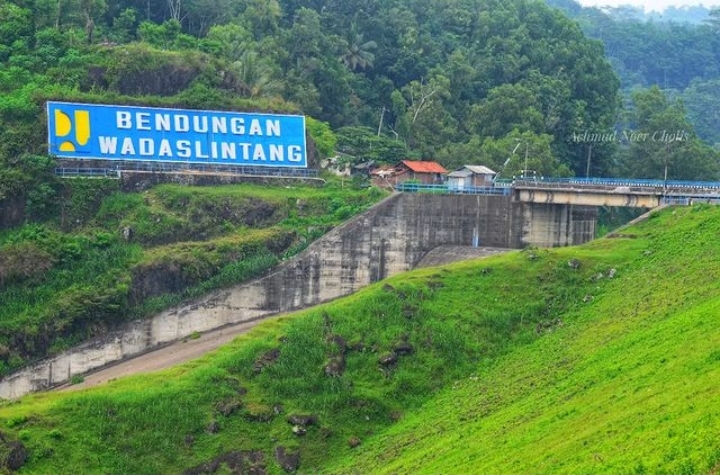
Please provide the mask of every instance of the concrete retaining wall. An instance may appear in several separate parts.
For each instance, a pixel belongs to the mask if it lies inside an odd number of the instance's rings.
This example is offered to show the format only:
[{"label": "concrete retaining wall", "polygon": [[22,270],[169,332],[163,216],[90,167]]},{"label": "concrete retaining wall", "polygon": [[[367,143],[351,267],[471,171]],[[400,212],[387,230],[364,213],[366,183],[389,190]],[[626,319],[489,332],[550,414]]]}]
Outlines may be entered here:
[{"label": "concrete retaining wall", "polygon": [[371,283],[414,268],[429,251],[440,245],[479,246],[517,248],[530,244],[564,245],[574,243],[575,231],[564,231],[558,235],[542,230],[540,224],[523,224],[523,220],[546,219],[550,225],[572,223],[574,212],[555,212],[551,209],[534,211],[527,204],[513,203],[511,197],[495,196],[401,194],[391,196],[360,216],[338,227],[311,245],[301,254],[277,267],[268,275],[250,283],[215,292],[193,303],[168,310],[149,320],[135,322],[118,331],[26,368],[0,381],[0,398],[15,398],[31,392],[65,383],[73,376],[152,350],[161,345],[184,338],[192,334],[314,305],[350,294]]}]

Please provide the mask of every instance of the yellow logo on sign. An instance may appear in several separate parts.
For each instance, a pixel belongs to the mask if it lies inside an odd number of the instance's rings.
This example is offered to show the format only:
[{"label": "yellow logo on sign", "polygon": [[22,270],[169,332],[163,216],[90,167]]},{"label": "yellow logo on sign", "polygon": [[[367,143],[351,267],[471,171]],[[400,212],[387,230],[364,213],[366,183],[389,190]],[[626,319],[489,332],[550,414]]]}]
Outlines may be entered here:
[{"label": "yellow logo on sign", "polygon": [[61,142],[58,150],[62,152],[75,152],[78,146],[81,147],[86,145],[90,138],[90,120],[89,111],[85,110],[78,110],[74,111],[74,120],[71,120],[70,116],[59,109],[55,109],[54,113],[55,125],[55,133],[56,137],[66,137],[73,133],[73,125],[74,127],[74,141],[68,140]]}]

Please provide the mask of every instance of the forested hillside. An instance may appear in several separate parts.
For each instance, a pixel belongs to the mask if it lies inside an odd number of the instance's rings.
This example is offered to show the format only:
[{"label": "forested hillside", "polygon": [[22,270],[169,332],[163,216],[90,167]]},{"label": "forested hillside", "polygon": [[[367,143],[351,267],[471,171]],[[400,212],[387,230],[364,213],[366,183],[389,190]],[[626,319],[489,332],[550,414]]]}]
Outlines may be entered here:
[{"label": "forested hillside", "polygon": [[[608,56],[613,38],[589,39],[591,25],[535,0],[0,0],[0,375],[188,299],[259,276],[384,195],[379,189],[332,181],[311,186],[288,181],[199,188],[172,184],[127,193],[117,180],[71,180],[55,177],[56,158],[47,155],[46,100],[304,114],[316,159],[337,155],[346,162],[434,159],[451,169],[464,164],[486,164],[508,178],[527,166],[541,175],[624,176],[678,179],[719,179],[718,154],[696,131],[686,91],[711,108],[718,51],[686,31],[691,66],[643,43],[654,27],[611,21],[609,31],[638,42],[634,55]],[[216,354],[161,374],[118,381],[90,392],[38,395],[0,405],[0,473],[150,473],[429,472],[718,473],[717,336],[710,316],[716,314],[717,209],[698,207],[662,213],[621,235],[579,248],[527,250],[487,260],[401,276],[324,306],[271,321]],[[707,82],[697,84],[680,75],[684,68]]]},{"label": "forested hillside", "polygon": [[[53,166],[28,157],[44,154],[43,101],[50,99],[227,109],[299,112],[318,120],[310,125],[321,155],[340,153],[345,160],[394,162],[402,158],[435,159],[451,169],[464,164],[485,164],[510,177],[524,166],[524,150],[529,158],[528,167],[544,175],[571,175],[660,177],[657,166],[626,152],[631,140],[614,140],[606,144],[580,135],[630,131],[650,134],[684,132],[686,139],[667,147],[663,140],[652,140],[643,156],[660,155],[672,179],[717,177],[717,156],[698,141],[685,109],[669,94],[643,89],[625,105],[618,94],[620,83],[605,55],[607,50],[624,83],[643,74],[642,87],[688,85],[688,76],[710,81],[716,73],[716,38],[703,29],[689,30],[616,22],[597,10],[583,9],[579,24],[540,1],[446,0],[349,1],[233,0],[59,1],[1,0],[0,11],[0,199],[21,191],[36,190],[35,168]],[[686,34],[671,52],[647,35],[675,37]],[[694,83],[688,90],[698,103],[712,87],[712,83]],[[654,105],[650,110],[633,107],[647,96]],[[585,37],[579,25],[606,44]],[[620,63],[613,51],[625,53]],[[710,125],[696,121],[704,132]],[[644,36],[633,35],[640,28]]]},{"label": "forested hillside", "polygon": [[[330,189],[319,193],[334,204],[308,223],[295,221],[293,208],[272,222],[246,223],[229,211],[239,199],[235,191],[190,195],[206,201],[198,206],[210,215],[210,235],[195,227],[206,216],[165,202],[167,189],[127,196],[115,183],[63,180],[54,176],[55,159],[46,154],[45,101],[52,100],[229,110],[302,113],[308,117],[308,133],[320,158],[340,152],[346,160],[394,162],[402,158],[437,159],[449,168],[468,163],[485,163],[500,170],[513,150],[524,144],[529,166],[544,174],[569,174],[584,167],[584,151],[565,140],[578,128],[609,128],[616,119],[618,83],[597,42],[587,40],[576,24],[540,1],[415,1],[305,2],[253,0],[196,1],[0,0],[0,230],[0,298],[3,304],[0,334],[0,373],[103,333],[128,319],[169,305],[167,299],[183,299],[207,289],[204,281],[226,286],[257,274],[340,219],[346,219],[380,195],[365,194],[353,203],[347,192]],[[173,287],[147,293],[142,284],[146,264],[166,276],[170,267],[181,269]],[[249,226],[289,226],[278,235],[264,235],[243,249]],[[598,153],[593,165],[599,170],[610,169],[610,156]],[[504,171],[508,176],[523,167],[520,151]],[[259,266],[239,271],[233,267],[257,257]],[[126,227],[135,230],[131,240],[123,233]],[[300,191],[287,197],[306,201]]]},{"label": "forested hillside", "polygon": [[[171,1],[0,1],[0,88],[3,92],[0,116],[3,165],[25,165],[22,155],[44,153],[43,101],[50,98],[98,102],[179,105],[187,107],[298,111],[329,125],[338,138],[338,149],[358,160],[373,158],[389,161],[407,157],[437,159],[449,167],[470,163],[484,163],[499,169],[519,140],[529,145],[532,167],[545,174],[578,172],[585,169],[584,152],[567,141],[576,129],[610,128],[616,119],[618,83],[597,42],[587,40],[575,23],[538,1],[360,1],[340,2],[271,0]],[[609,156],[598,153],[593,166],[598,172],[610,170]],[[3,189],[17,185],[3,175]],[[332,154],[332,146],[320,150]]]},{"label": "forested hillside", "polygon": [[699,137],[712,146],[720,143],[720,119],[715,112],[720,106],[720,12],[719,8],[707,9],[703,7],[667,8],[662,13],[654,12],[650,13],[631,7],[601,8],[584,8],[573,0],[548,0],[548,4],[558,8],[579,23],[586,34],[603,42],[608,58],[621,81],[621,89],[627,98],[635,89],[659,86],[669,98],[682,100],[688,117]]}]

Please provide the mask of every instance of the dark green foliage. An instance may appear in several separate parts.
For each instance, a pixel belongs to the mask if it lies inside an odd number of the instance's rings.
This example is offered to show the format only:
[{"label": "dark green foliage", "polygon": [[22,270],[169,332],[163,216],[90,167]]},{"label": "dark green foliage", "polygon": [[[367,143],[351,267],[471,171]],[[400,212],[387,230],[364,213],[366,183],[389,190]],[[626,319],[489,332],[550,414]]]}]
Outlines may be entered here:
[{"label": "dark green foliage", "polygon": [[682,102],[678,100],[671,101],[657,86],[649,89],[635,91],[632,95],[633,106],[623,130],[621,140],[625,142],[620,150],[619,167],[630,177],[678,180],[696,180],[713,181],[720,178],[720,163],[717,151],[702,142],[696,135],[691,124],[688,120]]},{"label": "dark green foliage", "polygon": [[[164,2],[160,1],[108,3],[100,1],[71,2],[60,9],[46,0],[28,7],[24,2],[2,3],[0,89],[9,93],[0,100],[0,155],[11,161],[24,152],[41,153],[44,134],[43,103],[46,99],[242,110],[300,111],[332,127],[365,127],[377,132],[366,144],[349,137],[357,160],[395,161],[400,157],[434,158],[452,164],[467,159],[456,154],[482,140],[500,140],[513,131],[553,136],[552,151],[558,162],[576,173],[581,169],[581,153],[565,146],[565,139],[579,123],[584,127],[606,126],[615,115],[617,83],[599,45],[585,40],[576,25],[539,2],[474,0],[464,2],[372,3],[361,8],[290,2]],[[309,132],[322,156],[330,156],[334,149],[332,136],[309,121]],[[607,155],[599,152],[595,159],[597,170],[606,170]],[[38,190],[34,204],[49,190]]]},{"label": "dark green foliage", "polygon": [[648,21],[635,18],[624,18],[607,13],[595,8],[587,8],[577,13],[577,19],[589,36],[602,40],[608,55],[620,77],[624,88],[658,86],[664,89],[685,89],[693,78],[706,80],[716,77],[720,68],[716,55],[718,39],[712,23],[691,24],[678,21]]},{"label": "dark green foliage", "polygon": [[402,160],[409,158],[410,153],[405,143],[401,141],[392,139],[384,135],[378,135],[377,132],[367,127],[343,127],[337,130],[338,149],[351,163],[356,164],[369,161],[374,161],[377,163],[382,163],[395,164]]},{"label": "dark green foliage", "polygon": [[720,80],[716,79],[704,80],[698,79],[694,79],[690,84],[688,88],[683,91],[682,99],[687,111],[688,118],[693,125],[695,131],[700,138],[712,146],[717,147],[720,142],[720,117],[712,111],[717,110],[720,105],[716,103],[720,98]]}]

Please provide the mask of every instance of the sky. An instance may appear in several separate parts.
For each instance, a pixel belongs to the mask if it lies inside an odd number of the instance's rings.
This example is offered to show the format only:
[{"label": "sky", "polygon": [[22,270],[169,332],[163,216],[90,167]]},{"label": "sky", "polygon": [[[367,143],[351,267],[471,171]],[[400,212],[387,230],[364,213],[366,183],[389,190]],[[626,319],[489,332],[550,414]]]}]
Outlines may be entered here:
[{"label": "sky", "polygon": [[720,6],[720,0],[577,0],[582,6],[610,6],[631,5],[640,7],[644,7],[645,11],[653,11],[651,10],[661,11],[670,6],[680,7],[686,5],[702,5],[708,8]]}]

